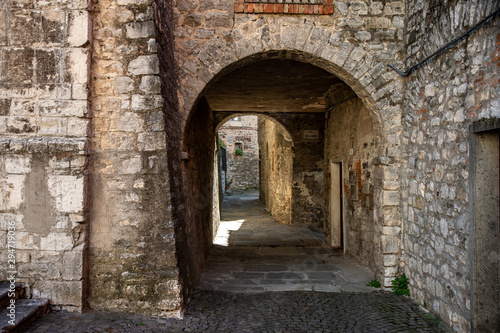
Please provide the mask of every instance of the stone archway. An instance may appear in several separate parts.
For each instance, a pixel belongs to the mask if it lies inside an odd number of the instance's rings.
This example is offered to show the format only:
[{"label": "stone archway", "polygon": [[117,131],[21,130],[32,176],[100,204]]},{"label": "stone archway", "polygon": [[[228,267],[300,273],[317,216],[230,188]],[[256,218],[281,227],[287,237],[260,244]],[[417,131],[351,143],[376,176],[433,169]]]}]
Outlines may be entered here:
[{"label": "stone archway", "polygon": [[[188,253],[188,244],[186,223],[192,219],[185,209],[193,205],[192,197],[180,189],[188,188],[193,174],[200,175],[201,165],[192,149],[193,145],[199,145],[201,141],[193,140],[190,133],[203,131],[203,128],[213,128],[215,122],[209,117],[210,107],[204,97],[206,92],[227,74],[239,68],[267,59],[290,59],[313,65],[335,75],[348,85],[365,108],[379,143],[377,150],[370,158],[369,164],[373,166],[372,173],[374,180],[373,200],[374,243],[372,259],[379,278],[385,286],[390,286],[390,281],[398,274],[401,250],[401,231],[399,215],[400,196],[399,189],[399,167],[402,156],[400,145],[402,127],[401,122],[401,111],[402,81],[393,73],[388,71],[385,63],[379,57],[382,52],[370,49],[367,43],[351,38],[349,31],[326,20],[286,16],[266,15],[253,16],[228,14],[233,10],[229,5],[203,5],[193,2],[172,8],[178,19],[176,28],[165,23],[160,14],[164,8],[157,7],[156,15],[158,30],[159,53],[170,51],[170,57],[160,57],[160,65],[166,86],[177,86],[177,98],[170,97],[165,106],[170,168],[174,223],[176,227],[176,246],[183,290],[188,293],[194,286],[203,266],[203,259],[208,250],[197,256]],[[167,35],[161,32],[169,32],[171,38],[175,32],[175,56]],[[196,19],[204,16],[204,24],[211,29],[204,29]],[[208,14],[191,13],[203,10],[216,10]],[[212,151],[214,142],[204,142]],[[176,75],[171,74],[174,63],[177,69]],[[168,79],[178,77],[177,83]]]},{"label": "stone archway", "polygon": [[[373,63],[373,57],[365,55],[357,61],[348,59],[342,62],[338,60],[342,52],[359,54],[360,51],[345,45],[339,49],[337,55],[330,58],[342,63],[345,68],[324,58],[295,50],[270,51],[252,55],[234,63],[219,71],[205,87],[200,79],[192,85],[199,86],[199,98],[187,97],[181,100],[181,112],[185,120],[180,149],[185,159],[183,171],[185,184],[193,184],[184,187],[191,189],[191,194],[185,196],[186,202],[180,205],[194,207],[202,202],[206,203],[198,213],[188,212],[184,221],[195,221],[199,227],[192,225],[192,232],[183,232],[182,235],[193,234],[205,239],[198,253],[190,252],[189,259],[180,257],[180,261],[191,262],[193,257],[206,258],[209,252],[211,235],[208,222],[198,221],[193,215],[200,217],[209,213],[208,207],[212,205],[205,201],[212,189],[202,190],[196,185],[211,186],[211,181],[202,180],[202,172],[210,174],[214,171],[202,167],[208,164],[199,159],[200,155],[196,150],[208,151],[213,145],[212,141],[206,140],[204,148],[200,148],[202,136],[207,137],[216,125],[216,121],[211,115],[210,106],[203,96],[211,86],[232,70],[267,59],[292,59],[320,67],[341,78],[348,83],[368,113],[375,134],[379,143],[376,154],[367,163],[373,163],[374,190],[370,199],[373,203],[369,214],[373,214],[373,221],[376,227],[372,227],[370,239],[373,245],[366,260],[371,260],[370,266],[376,270],[378,278],[384,281],[385,286],[390,286],[390,281],[397,275],[399,268],[400,242],[400,231],[398,215],[399,195],[397,188],[398,177],[397,156],[389,155],[397,152],[399,143],[400,119],[399,106],[395,105],[390,106],[384,96],[390,93],[396,83],[391,81],[377,91],[373,86],[387,79],[381,69],[382,63],[376,64],[372,72],[377,79],[377,83],[368,72],[360,75],[355,67],[367,62]],[[194,286],[204,264],[204,259],[197,259],[197,264],[188,270],[192,273],[189,285]],[[193,111],[187,113],[186,108],[193,104]],[[180,236],[186,239],[180,243],[191,242],[185,236]],[[180,93],[188,86],[179,87]],[[187,246],[191,251],[198,246]],[[176,224],[183,225],[181,218]],[[375,75],[377,68],[380,76]],[[361,77],[360,81],[354,78]],[[373,92],[369,95],[368,90]],[[360,168],[355,170],[361,172]]]}]

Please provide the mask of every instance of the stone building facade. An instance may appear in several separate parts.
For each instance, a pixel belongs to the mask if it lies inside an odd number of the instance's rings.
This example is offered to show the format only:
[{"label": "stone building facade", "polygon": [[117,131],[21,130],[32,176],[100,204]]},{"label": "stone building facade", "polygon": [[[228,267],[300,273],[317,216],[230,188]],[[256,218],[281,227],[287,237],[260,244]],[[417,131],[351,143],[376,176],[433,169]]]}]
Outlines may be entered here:
[{"label": "stone building facade", "polygon": [[219,140],[222,141],[226,149],[226,166],[225,183],[230,184],[228,188],[237,190],[256,189],[259,187],[259,147],[257,138],[258,134],[258,125],[257,116],[243,116],[233,118],[226,122],[218,131]]},{"label": "stone building facade", "polygon": [[[323,226],[326,246],[340,245],[346,254],[371,268],[386,287],[403,271],[409,277],[412,296],[456,331],[491,331],[499,327],[499,270],[498,135],[500,111],[499,0],[312,1],[271,1],[209,0],[65,0],[57,1],[5,0],[0,2],[0,229],[1,262],[6,262],[7,225],[16,224],[16,275],[34,297],[49,297],[54,306],[73,311],[89,308],[122,310],[172,316],[180,315],[202,271],[211,247],[215,132],[220,123],[238,114],[264,114],[282,125],[290,135],[294,146],[282,145],[282,150],[291,150],[293,170],[290,190],[275,191],[298,220]],[[264,92],[256,83],[248,95],[239,73],[254,73],[262,86],[279,81]],[[341,203],[332,202],[334,170],[340,168]],[[460,40],[427,61],[420,62],[460,35]],[[416,69],[404,78],[388,66]],[[333,222],[334,206],[341,208],[341,223]],[[311,84],[300,70],[306,71],[323,84]],[[286,76],[272,71],[283,64]],[[6,279],[7,270],[2,266],[0,280]]]}]

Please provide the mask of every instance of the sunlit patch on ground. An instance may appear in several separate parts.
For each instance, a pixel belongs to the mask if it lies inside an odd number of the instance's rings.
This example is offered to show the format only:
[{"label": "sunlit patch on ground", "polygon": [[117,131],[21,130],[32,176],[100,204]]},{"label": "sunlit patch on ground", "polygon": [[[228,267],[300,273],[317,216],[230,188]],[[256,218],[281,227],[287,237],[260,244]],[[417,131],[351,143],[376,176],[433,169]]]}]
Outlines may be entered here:
[{"label": "sunlit patch on ground", "polygon": [[231,231],[238,231],[246,220],[244,219],[238,219],[240,220],[226,221],[221,221],[216,235],[214,239],[214,245],[227,246],[229,246],[229,240],[231,233]]}]

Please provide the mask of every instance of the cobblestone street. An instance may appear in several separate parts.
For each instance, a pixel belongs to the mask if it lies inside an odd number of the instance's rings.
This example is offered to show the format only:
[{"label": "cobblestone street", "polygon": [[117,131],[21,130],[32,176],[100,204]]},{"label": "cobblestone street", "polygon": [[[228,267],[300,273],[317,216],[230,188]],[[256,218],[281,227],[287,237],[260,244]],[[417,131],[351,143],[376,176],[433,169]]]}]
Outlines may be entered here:
[{"label": "cobblestone street", "polygon": [[45,333],[124,332],[439,332],[437,325],[423,314],[411,300],[388,293],[373,292],[369,293],[344,293],[298,292],[272,292],[256,294],[241,294],[221,292],[196,291],[183,320],[152,317],[142,315],[91,311],[84,314],[52,313],[40,320],[29,332]]},{"label": "cobblestone street", "polygon": [[272,220],[253,193],[225,198],[222,213],[222,226],[232,220],[242,221],[237,229],[229,227],[218,234],[221,242],[231,246],[215,246],[206,269],[188,307],[183,319],[165,318],[134,314],[89,311],[83,314],[50,313],[36,323],[28,332],[44,333],[147,332],[360,332],[440,332],[432,316],[426,316],[411,299],[376,290],[365,285],[374,277],[369,271],[342,257],[341,253],[318,247],[318,236],[307,228],[284,226]]}]

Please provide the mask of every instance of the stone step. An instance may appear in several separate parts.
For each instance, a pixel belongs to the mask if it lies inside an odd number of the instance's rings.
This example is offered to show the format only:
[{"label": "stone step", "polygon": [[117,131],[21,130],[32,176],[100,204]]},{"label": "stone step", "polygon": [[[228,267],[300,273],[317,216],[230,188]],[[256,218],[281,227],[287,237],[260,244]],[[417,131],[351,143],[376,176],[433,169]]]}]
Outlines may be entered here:
[{"label": "stone step", "polygon": [[4,308],[0,313],[0,333],[9,333],[22,332],[27,329],[30,325],[42,315],[46,313],[48,309],[49,301],[48,299],[23,299],[15,301],[15,313],[14,325],[11,326],[9,314],[13,312],[10,308]]},{"label": "stone step", "polygon": [[[9,294],[11,293],[10,283],[6,282],[1,282],[0,285],[0,309],[2,309],[8,306],[11,298]],[[19,283],[15,283],[14,292],[15,294],[14,299],[19,299],[24,297],[24,289],[23,289],[21,284]]]}]

